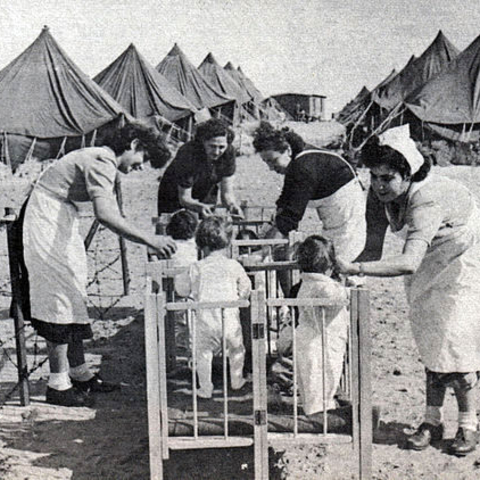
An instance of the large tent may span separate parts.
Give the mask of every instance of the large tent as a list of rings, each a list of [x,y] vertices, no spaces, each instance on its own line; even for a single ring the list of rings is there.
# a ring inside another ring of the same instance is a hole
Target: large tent
[[[191,132],[194,114],[197,110],[194,105],[168,82],[165,77],[155,70],[149,63],[138,51],[134,45],[132,44],[115,60],[93,79],[120,104],[133,117],[152,123],[158,126],[174,122],[187,132]]]
[[[453,140],[469,142],[479,140],[480,136],[480,35],[474,41],[447,66],[445,70],[425,84],[422,88],[410,96],[405,102],[407,109],[413,113],[423,127],[427,126],[432,130],[444,137]]]
[[[243,89],[234,80],[217,62],[210,51],[198,68],[199,71],[203,76],[216,90],[221,92],[227,96],[235,99],[239,108],[238,111],[240,117],[248,117],[249,104],[252,100],[247,91]]]
[[[370,92],[366,86],[364,86],[357,95],[343,107],[341,111],[337,114],[336,119],[341,123],[345,125],[351,123],[352,119],[356,114],[367,99],[369,98]]]
[[[459,51],[445,36],[440,30],[436,37],[426,50],[418,58],[412,57],[404,69],[389,82],[376,90],[372,95],[373,100],[383,109],[390,111],[405,100],[410,94],[423,85],[440,72],[458,55]]]
[[[40,159],[56,157],[72,149],[89,144],[94,144],[97,138],[123,119],[123,108],[116,102],[74,64],[58,45],[50,33],[48,27],[44,27],[40,35],[27,49],[0,72],[0,125],[3,161],[10,164],[14,169],[27,158],[34,157]]]
[[[253,102],[258,105],[264,98],[262,94],[255,86],[252,81],[245,76],[242,71],[240,67],[237,70],[230,61],[223,67],[228,73],[241,88],[246,91],[250,98],[252,98]]]
[[[162,75],[198,109],[207,108],[211,110],[214,115],[220,114],[232,120],[234,115],[235,105],[235,99],[215,89],[202,75],[187,58],[176,43],[164,59],[160,62],[156,68]]]

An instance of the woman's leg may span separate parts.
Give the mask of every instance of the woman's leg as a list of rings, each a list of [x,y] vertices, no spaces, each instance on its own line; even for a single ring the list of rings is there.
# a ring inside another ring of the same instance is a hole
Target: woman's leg
[[[69,376],[69,363],[67,354],[68,348],[68,344],[59,344],[47,340],[48,355],[49,359],[50,373],[48,383],[48,387],[60,391],[69,389],[72,385]]]
[[[454,384],[454,389],[457,401],[459,411],[458,416],[458,430],[454,441],[451,446],[451,452],[456,455],[463,456],[475,450],[478,439],[478,425],[476,403],[476,391],[475,387],[478,379],[476,372],[459,374]]]
[[[90,371],[85,361],[85,358],[83,341],[80,337],[73,335],[68,345],[68,357],[70,368],[70,377],[76,381],[83,382],[87,381],[93,378],[94,374]]]
[[[442,409],[446,391],[446,387],[438,375],[434,372],[427,370],[426,375],[426,410],[424,420],[416,432],[407,439],[407,447],[414,450],[423,450],[427,448],[432,441],[438,441],[442,439],[444,430],[443,423],[443,414]]]

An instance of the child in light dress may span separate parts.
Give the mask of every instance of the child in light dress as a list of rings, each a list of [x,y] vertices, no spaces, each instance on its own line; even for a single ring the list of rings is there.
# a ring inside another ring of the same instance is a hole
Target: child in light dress
[[[191,266],[188,273],[179,278],[176,284],[177,293],[182,296],[190,296],[193,300],[201,302],[216,302],[235,301],[249,298],[251,287],[251,283],[243,267],[235,260],[227,258],[226,251],[230,244],[232,234],[231,227],[222,217],[212,216],[203,220],[198,227],[196,235],[196,242],[203,258]],[[194,321],[196,325],[196,342],[195,349],[197,361],[197,373],[200,387],[196,394],[201,398],[211,398],[213,394],[212,369],[213,356],[222,354],[222,308],[200,310]],[[245,351],[238,308],[223,309],[223,321],[225,322],[226,352],[229,361],[231,386],[233,390],[240,389],[246,382],[243,376],[243,371],[245,356]]]
[[[166,234],[174,239],[178,250],[170,257],[170,262],[173,267],[178,267],[186,269],[198,260],[198,253],[195,239],[195,235],[198,224],[197,216],[193,212],[183,209],[174,213],[170,218],[169,222],[166,227]],[[189,351],[189,327],[186,313],[182,311],[169,312],[175,317],[175,344],[180,350]],[[174,284],[176,284],[179,274],[174,277]]]
[[[321,298],[339,305],[327,307],[299,307],[298,327],[296,329],[296,345],[299,388],[305,414],[310,415],[327,410],[337,408],[334,399],[340,380],[347,343],[348,327],[348,315],[346,304],[348,296],[347,289],[336,280],[336,262],[333,244],[328,240],[318,235],[312,235],[299,245],[297,253],[297,260],[301,270],[301,284],[296,298]],[[325,356],[325,365],[322,361]],[[324,338],[322,342],[322,331]]]
[[[196,230],[198,226],[198,221],[196,215],[192,212],[186,209],[182,209],[174,213],[170,218],[169,222],[166,227],[166,234],[173,238],[177,247],[176,253],[171,256],[171,263],[176,267],[188,267],[199,258],[195,238]]]

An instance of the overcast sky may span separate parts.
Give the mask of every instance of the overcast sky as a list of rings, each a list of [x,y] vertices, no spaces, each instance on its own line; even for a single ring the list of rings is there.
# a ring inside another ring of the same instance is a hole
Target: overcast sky
[[[419,55],[433,40],[440,28],[459,50],[466,48],[480,33],[480,0],[87,0],[11,0],[2,2],[0,13],[0,69],[5,66],[31,44],[40,33],[43,25],[49,25],[51,33],[74,62],[89,75],[93,76],[109,64],[131,43],[156,67],[176,42],[196,67],[211,50],[222,66],[228,61],[240,66],[265,95],[290,91],[325,94],[330,111],[338,110],[365,85],[371,89],[394,68],[402,68],[412,54]]]

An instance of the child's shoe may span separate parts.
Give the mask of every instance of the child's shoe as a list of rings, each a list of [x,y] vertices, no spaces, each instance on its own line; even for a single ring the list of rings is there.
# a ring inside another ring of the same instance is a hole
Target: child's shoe
[[[248,381],[247,378],[242,378],[234,382],[232,380],[231,385],[232,390],[240,390],[247,382]]]
[[[197,390],[197,397],[208,399],[212,398],[213,394],[213,389],[200,388],[198,389]]]
[[[471,452],[475,450],[478,442],[478,431],[464,428],[460,427],[457,431],[455,438],[449,449],[451,454],[458,456],[464,456]]]

